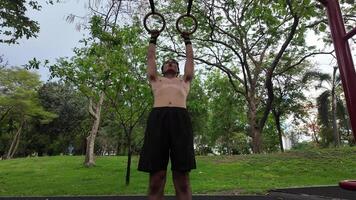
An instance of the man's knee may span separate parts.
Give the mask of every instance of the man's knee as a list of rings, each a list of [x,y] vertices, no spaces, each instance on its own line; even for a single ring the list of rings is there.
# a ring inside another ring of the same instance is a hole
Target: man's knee
[[[162,186],[165,182],[166,178],[166,171],[159,171],[150,174],[150,182],[149,186],[150,194],[154,194],[159,192],[161,190]]]
[[[189,192],[190,191],[190,187],[188,182],[179,182],[177,185],[176,189],[181,193],[185,193],[184,194]]]
[[[173,174],[173,178],[176,190],[181,193],[186,193],[190,191],[189,178],[189,173],[184,172],[180,172],[174,171]]]

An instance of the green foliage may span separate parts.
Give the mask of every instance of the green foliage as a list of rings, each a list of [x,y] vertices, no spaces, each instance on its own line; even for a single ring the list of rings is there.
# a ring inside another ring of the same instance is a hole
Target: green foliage
[[[39,77],[37,74],[31,73],[23,69],[16,68],[14,69],[1,69],[0,74],[0,83],[3,87],[1,89],[0,104],[2,111],[8,108],[12,108],[11,116],[18,119],[23,118],[39,117],[43,123],[47,123],[57,116],[45,111],[41,106],[37,94],[37,90],[40,85]]]
[[[81,142],[83,141],[87,132],[87,128],[82,126],[82,122],[89,119],[87,108],[85,105],[88,104],[85,98],[71,85],[58,82],[50,82],[43,85],[38,92],[42,106],[47,110],[55,113],[59,116],[48,124],[41,124],[36,121],[34,121],[32,126],[27,137],[28,141],[32,141],[27,148],[28,151],[35,152],[39,155],[58,155],[61,153],[68,153],[68,146],[74,146],[73,154],[81,154],[82,146]],[[78,145],[77,142],[78,138],[80,140]]]
[[[270,137],[270,141],[275,141],[280,137],[287,136],[287,138],[292,138],[294,133],[292,133],[286,130],[285,125],[287,123],[294,123],[294,125],[299,126],[294,122],[297,120],[304,120],[307,115],[307,111],[305,109],[305,103],[307,99],[304,93],[304,91],[310,87],[310,84],[305,83],[301,81],[301,80],[307,69],[311,67],[309,63],[304,63],[289,69],[292,62],[292,58],[290,56],[288,52],[287,54],[282,57],[281,63],[284,67],[280,69],[284,72],[273,77],[274,87],[274,95],[273,108],[272,108],[275,124],[276,131],[278,135],[271,133],[267,135],[271,136],[275,135],[275,139]],[[293,122],[287,122],[287,118],[294,118]],[[280,133],[278,133],[278,125],[280,129]],[[268,124],[272,122],[267,121]]]
[[[293,144],[292,151],[296,150],[301,151],[306,151],[306,150],[310,151],[314,149],[316,149],[316,147],[314,143],[310,142],[307,142],[306,141],[298,143],[294,145]]]
[[[194,3],[199,4],[192,12],[199,20],[199,29],[194,35],[195,54],[198,61],[212,67],[218,68],[231,80],[226,82],[236,88],[227,95],[240,95],[245,100],[240,104],[235,101],[236,106],[247,106],[246,110],[238,113],[244,113],[246,118],[251,117],[244,122],[254,128],[250,130],[252,139],[256,141],[260,139],[271,109],[272,93],[274,81],[270,82],[270,78],[278,76],[279,71],[288,71],[287,66],[293,66],[309,52],[314,51],[314,47],[307,46],[305,39],[309,24],[319,15],[316,11],[314,3],[310,1],[299,2],[258,0],[254,1],[236,1],[224,0],[211,2],[202,0]],[[178,54],[182,53],[177,42],[178,38],[168,34],[174,45],[164,45],[164,49]],[[184,9],[171,9],[175,6],[179,7],[180,3],[175,2],[165,10],[168,14],[168,18],[173,20],[177,15],[168,13],[173,10],[179,11]],[[259,142],[254,142],[254,151],[260,151]],[[267,83],[272,83],[270,89],[266,90]],[[168,32],[173,33],[173,26]],[[281,110],[285,109],[280,106]]]
[[[82,40],[84,47],[74,49],[75,56],[69,59],[61,57],[55,65],[49,66],[52,77],[58,77],[66,82],[70,82],[76,86],[84,95],[90,98],[98,99],[99,94],[105,94],[105,103],[103,109],[105,109],[102,115],[102,127],[99,131],[98,143],[96,145],[96,153],[101,154],[117,151],[117,154],[122,154],[129,148],[136,153],[143,137],[141,121],[152,102],[151,92],[146,79],[146,43],[141,38],[141,29],[137,25],[117,27],[109,24],[99,16],[93,16],[89,22],[91,34],[89,37]]]
[[[32,37],[36,37],[39,32],[40,28],[38,22],[33,20],[26,16],[28,9],[32,9],[35,10],[40,11],[42,7],[37,1],[30,0],[30,1],[20,0],[13,1],[5,0],[0,0],[0,43],[14,44],[19,42],[16,41],[25,36],[27,40]],[[45,2],[51,4],[60,0],[54,1],[50,0]]]
[[[208,152],[209,139],[207,123],[208,119],[208,97],[205,92],[203,86],[202,77],[199,73],[195,73],[195,77],[192,82],[190,89],[189,95],[187,101],[187,108],[190,114],[192,123],[194,136],[195,140],[194,141],[196,146],[195,151],[197,155],[209,153]]]
[[[238,82],[244,87],[238,86],[239,92],[235,91],[245,97],[250,112],[257,118],[249,120],[250,126],[259,126],[256,130],[263,130],[265,124],[263,120],[268,118],[269,108],[266,104],[271,98],[267,96],[265,86],[267,74],[272,74],[274,89],[282,89],[283,93],[289,93],[284,96],[280,95],[274,99],[280,101],[275,103],[274,107],[278,107],[282,115],[288,115],[296,111],[298,116],[302,116],[301,102],[304,97],[300,92],[303,85],[297,83],[293,76],[297,76],[305,72],[297,70],[285,77],[276,77],[301,65],[307,64],[303,60],[310,53],[319,51],[315,46],[308,46],[305,40],[307,32],[314,29],[325,34],[327,29],[325,12],[317,8],[314,1],[267,1],[263,0],[249,1],[238,1],[224,0],[211,2],[203,0],[193,2],[199,6],[193,8],[192,13],[199,20],[199,27],[193,38],[195,50],[196,60],[209,66],[218,68],[233,79],[230,84]],[[168,26],[167,37],[172,44],[163,44],[163,50],[175,53],[180,56],[183,52],[179,40],[173,26]],[[179,13],[184,12],[185,5],[180,2],[173,1],[167,8],[160,8],[169,21],[176,19]],[[342,8],[346,10],[347,16],[354,16],[356,6],[348,4],[349,8],[342,2]],[[280,79],[293,80],[293,84],[284,87],[284,80],[276,88],[274,84]]]
[[[326,127],[324,128],[330,128],[330,118],[329,114],[331,110],[330,105],[330,95],[331,95],[329,90],[327,90],[317,97],[318,112],[318,116],[320,120],[320,123]]]
[[[270,153],[274,152],[278,152],[279,148],[280,148],[278,132],[276,128],[274,120],[272,115],[271,114],[267,120],[266,125],[264,129],[264,133],[262,137],[263,144],[262,147],[264,151],[265,152]]]
[[[5,137],[1,136],[1,139],[5,144],[0,145],[5,149],[1,149],[0,152],[6,152],[7,144],[11,142],[7,139],[14,137],[12,135],[16,130],[20,128],[20,124],[24,123],[25,125],[30,124],[32,120],[37,119],[39,123],[44,124],[51,122],[57,115],[51,112],[46,111],[42,106],[40,100],[39,100],[37,91],[41,84],[38,74],[31,73],[26,70],[18,68],[4,68],[0,70],[0,83],[1,87],[0,100],[0,113],[1,119],[0,123],[5,124],[5,128],[0,130],[2,135],[3,132]]]
[[[344,101],[344,96],[343,91],[341,87],[341,83],[340,76],[336,74],[336,68],[334,68],[334,73],[333,77],[328,74],[314,71],[307,72],[303,78],[303,82],[307,83],[310,82],[316,82],[315,89],[322,89],[321,94],[317,97],[316,101],[318,112],[318,122],[321,127],[320,135],[321,139],[321,146],[329,146],[333,142],[335,142],[335,138],[333,136],[333,117],[334,114],[332,110],[333,105],[332,98],[332,92],[334,89],[336,101],[335,109],[336,109],[335,117],[337,126],[336,130],[341,136],[341,140],[351,144],[353,143],[349,136],[350,134],[350,127],[347,121],[348,115],[346,111],[346,107]]]
[[[241,133],[245,133],[246,123],[244,99],[240,96],[234,93],[228,79],[222,75],[219,71],[215,70],[215,71],[210,72],[205,82],[207,94],[209,97],[209,117],[208,121],[210,144],[209,144],[212,148],[216,147],[220,153],[226,154],[241,153],[246,153],[246,144],[248,143],[248,139],[242,137]],[[233,139],[240,139],[244,139],[239,141]],[[237,146],[240,142],[241,146]]]

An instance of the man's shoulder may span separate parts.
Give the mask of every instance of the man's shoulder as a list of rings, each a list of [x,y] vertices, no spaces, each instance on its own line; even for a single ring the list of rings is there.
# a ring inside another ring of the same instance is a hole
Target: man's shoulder
[[[156,79],[148,79],[148,80],[150,84],[160,81],[158,80],[162,80],[162,76],[158,75],[154,78]]]

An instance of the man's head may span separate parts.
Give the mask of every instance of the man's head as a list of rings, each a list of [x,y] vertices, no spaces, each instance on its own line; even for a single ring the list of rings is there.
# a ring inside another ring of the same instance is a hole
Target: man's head
[[[168,60],[164,62],[161,68],[162,73],[164,76],[167,75],[171,75],[178,76],[179,74],[179,65],[177,61],[173,59],[168,59]]]

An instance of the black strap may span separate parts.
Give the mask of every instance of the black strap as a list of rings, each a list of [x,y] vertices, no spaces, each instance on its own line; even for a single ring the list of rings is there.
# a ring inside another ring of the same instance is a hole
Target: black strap
[[[153,13],[155,13],[155,9],[154,2],[153,0],[149,0],[152,12]]]
[[[189,17],[191,10],[193,0],[188,0],[187,14]]]

